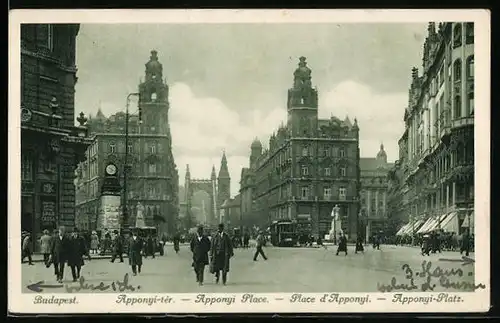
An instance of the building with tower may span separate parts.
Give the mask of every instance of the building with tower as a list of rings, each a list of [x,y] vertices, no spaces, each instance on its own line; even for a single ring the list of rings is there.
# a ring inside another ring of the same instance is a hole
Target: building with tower
[[[186,172],[184,186],[185,197],[184,199],[187,219],[185,221],[188,228],[197,224],[193,217],[192,210],[195,206],[193,203],[193,194],[199,191],[203,191],[207,193],[209,197],[209,206],[203,204],[203,210],[208,207],[209,211],[206,211],[207,216],[204,224],[210,227],[216,226],[223,218],[225,208],[222,207],[226,201],[231,201],[230,194],[230,176],[228,168],[227,159],[225,152],[223,153],[220,166],[218,176],[214,165],[212,168],[210,179],[197,179],[191,178],[191,175],[189,165],[186,165]]]
[[[94,141],[87,151],[87,160],[79,165],[77,185],[77,205],[79,212],[79,221],[82,228],[94,229],[96,218],[105,165],[111,162],[117,165],[121,175],[121,185],[123,185],[124,161],[126,152],[129,166],[127,181],[127,202],[129,213],[128,224],[134,227],[138,203],[144,207],[144,218],[147,226],[156,226],[163,232],[168,234],[173,233],[176,229],[179,210],[178,191],[178,174],[172,151],[172,139],[169,123],[169,88],[163,76],[163,66],[158,60],[158,54],[153,49],[150,59],[146,64],[144,81],[138,85],[138,97],[139,113],[134,113],[133,108],[128,119],[128,146],[125,147],[126,114],[121,111],[106,118],[100,109],[95,117],[91,117],[88,122]]]
[[[70,229],[75,226],[75,188],[74,184],[75,170],[79,162],[85,159],[85,152],[91,141],[87,136],[86,122],[87,118],[81,113],[77,120],[80,126],[75,126],[75,115],[74,98],[77,69],[75,65],[75,52],[76,40],[80,24],[21,24],[21,70],[20,106],[21,120],[21,145],[20,149],[21,161],[21,210],[20,215],[21,229],[31,233],[35,244],[44,229],[52,230],[63,224]]]
[[[367,242],[375,234],[382,232],[385,234],[387,230],[388,210],[388,172],[395,164],[387,162],[387,156],[382,143],[379,151],[375,158],[360,158],[360,168],[361,188],[360,192],[361,210],[360,217],[361,227],[365,228],[365,237]]]
[[[287,109],[288,113],[287,124],[279,126],[277,130],[269,139],[269,146],[265,150],[259,141],[255,140],[251,146],[249,167],[242,170],[240,182],[241,206],[241,216],[246,226],[256,225],[262,228],[268,227],[271,222],[278,219],[286,219],[309,218],[312,222],[312,232],[315,236],[329,234],[331,223],[331,213],[334,206],[339,205],[342,222],[342,229],[352,240],[358,235],[359,192],[359,129],[356,118],[352,123],[347,116],[343,121],[333,116],[328,119],[319,119],[318,114],[318,92],[312,85],[311,70],[307,65],[305,57],[300,57],[299,66],[295,71],[293,86],[288,91]]]
[[[439,23],[437,30],[435,22],[428,24],[428,35],[423,45],[422,75],[415,66],[411,72],[411,81],[408,104],[404,112],[405,130],[400,139],[400,159],[392,179],[400,186],[401,195],[390,199],[395,204],[390,207],[398,212],[403,209],[407,214],[396,235],[413,236],[429,232],[437,229],[461,234],[465,232],[473,233],[474,213],[474,42],[474,23],[453,22]]]

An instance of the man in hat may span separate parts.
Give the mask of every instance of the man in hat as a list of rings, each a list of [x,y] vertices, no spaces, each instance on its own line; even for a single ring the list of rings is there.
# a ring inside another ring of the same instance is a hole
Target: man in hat
[[[58,231],[57,235],[53,241],[51,251],[51,260],[54,264],[55,268],[55,272],[58,282],[61,283],[64,277],[64,267],[65,263],[68,259],[69,249],[69,238],[65,234],[65,227],[61,226]]]
[[[204,275],[205,266],[209,264],[209,260],[208,253],[210,250],[210,241],[204,234],[203,226],[198,226],[196,235],[194,235],[190,243],[190,249],[193,255],[193,259],[192,266],[194,269],[196,277],[196,280],[200,286],[203,285]]]
[[[135,276],[141,273],[142,265],[143,242],[143,241],[138,235],[137,229],[132,231],[132,236],[129,240],[129,249],[128,247],[129,255],[129,264],[131,265],[133,274]]]
[[[52,238],[49,234],[49,230],[45,229],[44,231],[43,229],[43,234],[40,239],[40,250],[43,255],[43,259],[45,264],[47,265],[49,260],[51,249]]]
[[[219,224],[218,228],[218,232],[214,235],[211,242],[210,257],[210,272],[215,274],[216,278],[216,283],[219,283],[220,275],[222,271],[222,281],[225,286],[227,279],[227,273],[229,272],[230,262],[230,258],[234,255],[233,248],[230,237],[224,232],[224,224]]]
[[[124,262],[123,257],[123,243],[122,238],[118,231],[119,230],[114,230],[113,233],[113,252],[112,257],[110,262],[113,263],[118,256],[120,260],[120,264]]]
[[[253,261],[257,261],[257,256],[258,258],[259,254],[265,259],[263,260],[267,260],[267,258],[265,254],[264,255],[263,247],[265,243],[265,238],[263,232],[260,230],[256,239],[256,251],[253,258]]]
[[[84,239],[79,233],[79,231],[76,227],[68,241],[68,251],[67,262],[71,269],[72,274],[73,282],[76,282],[80,277],[81,268],[84,264],[83,256],[86,255],[90,261],[90,256]]]
[[[33,246],[32,242],[31,235],[29,232],[25,232],[24,236],[22,239],[22,263],[24,262],[24,258],[28,257],[28,264],[30,265],[34,265],[32,261]]]

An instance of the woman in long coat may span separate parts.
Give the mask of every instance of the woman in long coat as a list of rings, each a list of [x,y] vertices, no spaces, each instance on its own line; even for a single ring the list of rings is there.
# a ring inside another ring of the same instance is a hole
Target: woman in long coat
[[[133,232],[131,237],[129,241],[129,246],[128,250],[129,258],[129,263],[132,268],[133,276],[137,275],[137,273],[141,273],[142,264],[143,264],[142,260],[143,246],[143,241],[139,236],[138,238],[137,232]]]

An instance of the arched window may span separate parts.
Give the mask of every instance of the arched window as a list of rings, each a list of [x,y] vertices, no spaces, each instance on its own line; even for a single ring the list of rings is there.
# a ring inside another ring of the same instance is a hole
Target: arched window
[[[468,94],[467,99],[467,115],[470,116],[474,111],[474,92],[472,92]]]
[[[461,23],[457,23],[454,28],[453,35],[453,47],[456,48],[461,46],[462,44],[462,25]]]
[[[467,78],[474,78],[474,56],[470,56],[467,59],[466,72],[467,74],[466,73]]]
[[[458,59],[454,62],[453,70],[454,80],[454,82],[460,81],[461,79],[461,71],[462,67],[461,65],[461,61],[462,60]]]
[[[304,146],[302,149],[302,156],[308,156],[309,152],[309,150],[307,146]]]
[[[474,42],[474,23],[466,23],[466,44],[473,44]]]
[[[151,95],[151,101],[156,101],[157,97],[157,95],[154,91]]]
[[[460,95],[456,95],[454,101],[454,111],[455,111],[454,115],[455,119],[461,118],[461,97]]]

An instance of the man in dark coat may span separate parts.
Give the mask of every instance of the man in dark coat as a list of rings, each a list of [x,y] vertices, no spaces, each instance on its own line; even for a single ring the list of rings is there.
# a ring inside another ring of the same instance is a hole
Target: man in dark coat
[[[471,239],[468,233],[466,232],[462,235],[462,239],[460,248],[460,252],[461,256],[465,251],[465,254],[468,258],[470,250],[470,245]]]
[[[180,235],[177,233],[176,233],[173,238],[174,251],[177,253],[178,253],[180,249],[179,244],[180,246]]]
[[[84,239],[79,233],[77,229],[75,228],[72,235],[68,240],[68,255],[67,259],[68,265],[71,269],[73,280],[75,283],[80,276],[81,268],[84,264],[83,255],[87,255],[90,261],[90,256]]]
[[[249,248],[249,245],[250,235],[248,231],[245,231],[243,239],[243,244],[244,248]]]
[[[219,224],[218,228],[218,232],[212,237],[210,253],[210,272],[215,274],[216,278],[216,283],[220,282],[219,281],[221,271],[222,275],[223,284],[225,285],[227,281],[227,273],[229,272],[230,262],[230,258],[234,255],[231,240],[229,236],[224,231],[224,224]]]
[[[200,286],[203,284],[205,266],[209,264],[208,252],[210,251],[210,240],[204,235],[202,226],[199,226],[196,235],[192,239],[190,243],[190,249],[193,255],[193,259],[192,266],[194,268],[196,279]]]
[[[363,244],[364,240],[361,236],[358,236],[357,238],[355,250],[356,255],[359,251],[360,252],[364,253],[364,248]]]
[[[123,242],[122,237],[119,233],[118,230],[114,230],[113,250],[113,254],[110,262],[113,263],[118,256],[120,260],[120,264],[124,262],[123,257]]]
[[[347,255],[347,240],[346,236],[342,233],[341,232],[338,243],[338,248],[336,254],[337,256],[339,253],[340,252],[345,252],[346,257]]]
[[[59,229],[58,234],[53,240],[51,251],[51,261],[55,267],[55,272],[58,282],[61,283],[64,277],[64,267],[65,263],[68,259],[69,251],[69,238],[65,234],[65,228],[61,226]]]
[[[137,273],[141,273],[142,263],[143,242],[141,238],[137,236],[137,231],[133,231],[132,236],[129,241],[129,264],[131,265],[133,274],[136,277]]]

